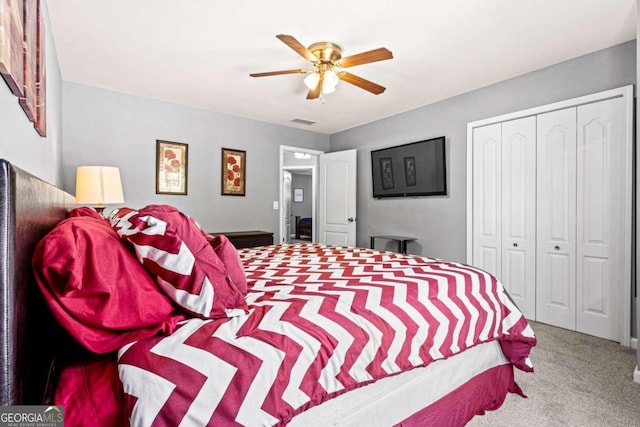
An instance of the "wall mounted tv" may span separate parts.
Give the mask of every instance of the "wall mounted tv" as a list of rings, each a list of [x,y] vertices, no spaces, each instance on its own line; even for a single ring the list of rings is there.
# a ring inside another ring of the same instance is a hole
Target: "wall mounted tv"
[[[447,195],[446,178],[445,137],[440,137],[422,141],[371,151],[373,186],[373,198],[426,196],[439,195]]]

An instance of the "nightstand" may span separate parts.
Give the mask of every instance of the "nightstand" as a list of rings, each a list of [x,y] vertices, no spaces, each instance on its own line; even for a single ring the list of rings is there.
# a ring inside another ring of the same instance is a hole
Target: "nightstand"
[[[258,246],[273,245],[273,233],[264,231],[234,231],[232,232],[208,232],[212,235],[225,235],[234,246],[238,249]]]

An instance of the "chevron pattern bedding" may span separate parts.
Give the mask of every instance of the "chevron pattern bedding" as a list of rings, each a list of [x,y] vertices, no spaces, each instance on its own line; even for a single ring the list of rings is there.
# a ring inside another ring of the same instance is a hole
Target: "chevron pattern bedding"
[[[485,272],[459,263],[360,248],[333,247],[316,244],[290,244],[239,250],[248,279],[248,315],[214,320],[188,319],[170,336],[145,339],[123,347],[118,353],[119,373],[124,388],[127,411],[133,426],[226,425],[266,426],[285,425],[295,415],[330,398],[379,379],[447,358],[483,342],[498,340],[507,359],[520,370],[533,371],[527,354],[536,341],[531,328],[495,278]]]

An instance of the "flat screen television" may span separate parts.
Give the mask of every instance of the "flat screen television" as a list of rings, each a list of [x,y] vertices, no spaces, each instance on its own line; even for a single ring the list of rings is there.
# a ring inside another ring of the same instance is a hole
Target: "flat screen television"
[[[426,196],[439,195],[447,195],[446,177],[445,136],[422,141],[371,151],[373,187],[373,198]]]

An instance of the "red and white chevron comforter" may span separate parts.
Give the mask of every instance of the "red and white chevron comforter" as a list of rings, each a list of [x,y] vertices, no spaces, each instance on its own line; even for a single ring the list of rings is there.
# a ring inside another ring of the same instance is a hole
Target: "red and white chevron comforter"
[[[240,251],[248,278],[249,315],[232,318],[212,320],[190,319],[170,336],[143,340],[122,348],[119,353],[119,368],[132,425],[184,426],[201,425],[221,426],[232,425],[265,426],[284,424],[296,414],[331,397],[380,378],[451,356],[481,342],[499,339],[506,357],[521,370],[532,371],[527,355],[536,340],[527,322],[503,291],[502,285],[487,273],[462,264],[359,248],[345,248],[301,244],[270,246]]]

